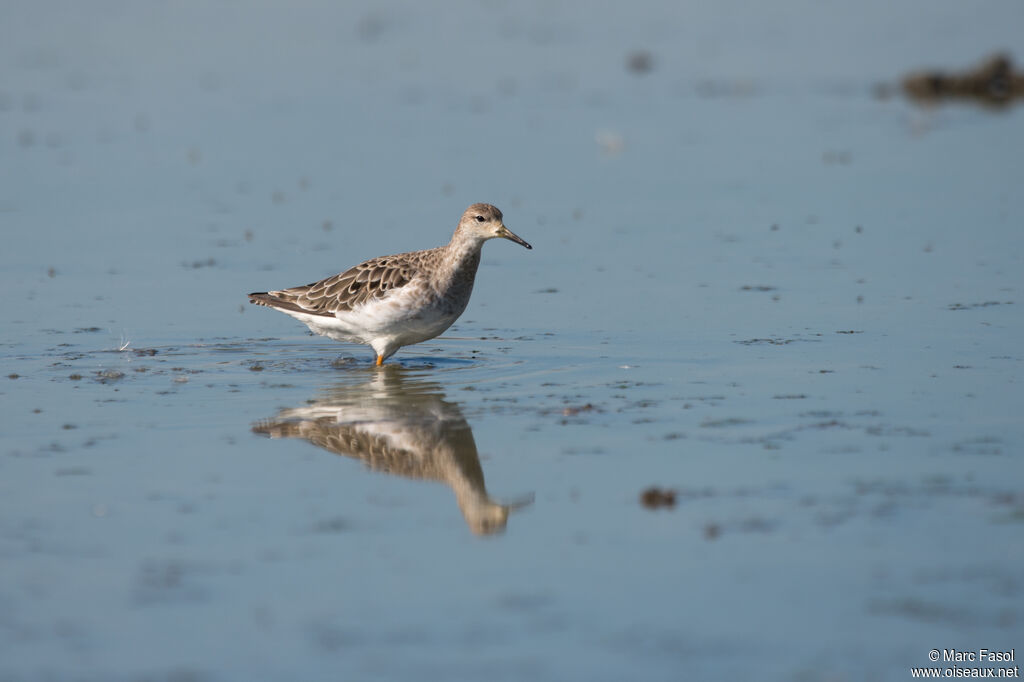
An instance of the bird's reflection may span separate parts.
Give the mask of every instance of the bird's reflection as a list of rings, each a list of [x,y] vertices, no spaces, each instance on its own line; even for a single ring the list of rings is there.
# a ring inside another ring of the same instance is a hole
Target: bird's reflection
[[[486,490],[484,477],[471,428],[456,403],[447,401],[436,383],[406,376],[407,370],[397,364],[373,370],[373,379],[364,384],[337,386],[320,393],[305,406],[282,410],[277,416],[253,424],[252,431],[274,438],[301,438],[332,453],[360,459],[372,470],[411,478],[444,482],[451,488],[468,526],[476,534],[492,534],[504,531],[510,511],[531,503],[533,496],[511,503],[501,503],[491,499]]]

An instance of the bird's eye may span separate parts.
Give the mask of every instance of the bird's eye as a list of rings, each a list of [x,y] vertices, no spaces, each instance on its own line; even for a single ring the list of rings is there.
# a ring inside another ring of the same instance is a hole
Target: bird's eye
[[[476,221],[481,223],[485,221],[485,219],[484,217],[480,215],[476,215],[475,218]]]

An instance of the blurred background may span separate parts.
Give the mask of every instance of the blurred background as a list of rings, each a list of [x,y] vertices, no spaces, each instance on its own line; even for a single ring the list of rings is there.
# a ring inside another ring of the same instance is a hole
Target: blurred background
[[[1021,384],[1024,107],[1020,107],[1024,6],[1017,0],[880,2],[446,2],[43,2],[0,6],[0,281],[3,287],[0,483],[0,680],[467,679],[674,679],[905,680],[932,648],[1009,648],[1021,644]],[[390,374],[372,374],[370,351],[309,338],[294,320],[247,306],[246,292],[309,283],[373,256],[442,245],[469,203],[493,202],[534,251],[489,243],[469,311],[444,338],[400,352]],[[329,447],[355,423],[404,428],[413,462],[397,477],[364,452]],[[1009,60],[995,73],[985,63],[996,53]]]

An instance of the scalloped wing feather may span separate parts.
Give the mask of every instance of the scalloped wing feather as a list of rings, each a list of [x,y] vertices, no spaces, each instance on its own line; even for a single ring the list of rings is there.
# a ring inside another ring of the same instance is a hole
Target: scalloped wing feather
[[[347,311],[371,300],[382,298],[390,292],[407,284],[418,274],[417,264],[408,259],[391,256],[372,259],[341,273],[307,285],[268,292],[270,296],[291,308],[314,314],[330,316],[339,311]]]

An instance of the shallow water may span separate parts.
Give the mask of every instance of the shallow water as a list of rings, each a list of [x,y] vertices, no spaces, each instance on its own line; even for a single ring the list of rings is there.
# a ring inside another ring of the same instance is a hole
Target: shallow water
[[[874,89],[915,67],[969,65],[998,47],[1023,55],[1016,2],[976,10],[955,3],[861,4],[843,8],[733,3],[705,10],[652,2],[614,12],[587,4],[469,4],[437,16],[415,5],[177,5],[171,8],[34,3],[0,21],[0,213],[5,330],[0,340],[0,679],[688,679],[903,680],[937,648],[1009,650],[1022,642],[1022,286],[1024,212],[1019,203],[1024,112],[957,105],[924,110]],[[470,308],[446,336],[399,352],[388,368],[372,368],[372,350],[309,337],[293,319],[245,304],[245,292],[308,282],[375,255],[443,244],[466,204],[489,200],[534,250],[489,242]],[[674,505],[651,509],[641,495],[653,486],[674,495]]]

